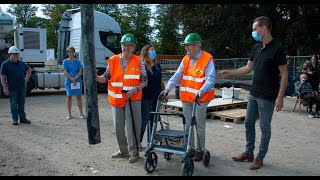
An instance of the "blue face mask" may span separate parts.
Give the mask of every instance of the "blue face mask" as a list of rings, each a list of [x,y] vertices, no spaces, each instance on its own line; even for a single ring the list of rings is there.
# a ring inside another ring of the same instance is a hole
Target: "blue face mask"
[[[252,37],[257,41],[261,41],[261,36],[256,32],[258,31],[253,31],[252,33]]]
[[[151,60],[152,58],[152,60],[156,58],[156,54],[157,55],[155,50],[151,50],[149,56]]]

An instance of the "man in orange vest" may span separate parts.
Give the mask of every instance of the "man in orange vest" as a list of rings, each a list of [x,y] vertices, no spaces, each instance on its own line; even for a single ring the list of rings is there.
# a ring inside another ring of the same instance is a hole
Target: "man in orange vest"
[[[186,37],[183,44],[187,52],[187,54],[183,59],[174,75],[170,78],[167,84],[165,90],[161,93],[166,96],[177,84],[181,82],[180,93],[180,99],[182,102],[183,113],[186,119],[187,124],[186,125],[187,131],[191,123],[192,116],[192,112],[193,104],[197,94],[202,104],[197,106],[195,114],[197,122],[197,133],[199,136],[199,142],[197,138],[197,142],[196,147],[194,144],[194,134],[191,135],[191,139],[190,148],[194,150],[193,161],[201,161],[204,153],[205,147],[205,133],[206,113],[207,107],[209,103],[214,97],[215,71],[214,60],[213,56],[209,53],[201,49],[202,45],[202,40],[200,36],[196,33],[189,33]]]
[[[110,57],[107,61],[107,68],[103,75],[96,77],[98,82],[104,83],[108,81],[108,100],[111,105],[115,129],[116,137],[119,147],[119,151],[115,153],[110,157],[115,158],[121,158],[126,156],[130,153],[131,156],[129,160],[130,163],[136,162],[139,157],[139,151],[137,142],[140,140],[141,122],[141,108],[142,90],[148,83],[147,75],[143,61],[137,56],[133,54],[137,43],[136,38],[131,34],[124,34],[121,40],[122,53]],[[127,130],[128,140],[125,131],[125,125]]]

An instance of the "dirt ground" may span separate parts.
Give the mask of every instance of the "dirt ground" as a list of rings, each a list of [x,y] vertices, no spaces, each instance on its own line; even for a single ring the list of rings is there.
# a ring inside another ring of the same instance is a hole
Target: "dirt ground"
[[[140,154],[141,158],[137,162],[132,164],[128,163],[128,158],[118,159],[113,159],[109,156],[118,150],[113,128],[111,109],[107,99],[107,94],[98,94],[101,138],[101,143],[89,146],[86,120],[80,119],[74,97],[72,112],[75,118],[70,120],[66,120],[67,112],[65,103],[66,99],[65,90],[34,91],[26,100],[26,109],[27,117],[33,122],[29,124],[20,124],[16,126],[12,125],[8,98],[0,98],[0,176],[180,176],[182,156],[176,155],[169,161],[165,160],[162,153],[156,152],[158,156],[158,163],[155,171],[148,175],[144,169],[144,154]],[[272,136],[268,153],[264,161],[264,166],[258,170],[248,170],[250,163],[246,162],[234,162],[231,157],[244,151],[245,141],[245,129],[244,124],[236,124],[208,118],[206,126],[206,147],[212,156],[208,167],[204,167],[202,162],[195,162],[193,176],[320,176],[320,130],[320,118],[307,118],[306,108],[302,108],[302,112],[292,112],[295,101],[295,97],[286,97],[284,111],[275,112],[272,124]],[[256,154],[260,141],[260,132],[259,123],[256,124],[257,131]],[[179,126],[180,121],[173,119],[169,119],[171,127]],[[246,98],[248,92],[242,92],[241,97]],[[224,128],[228,124],[233,128]],[[85,99],[83,95],[84,104]]]

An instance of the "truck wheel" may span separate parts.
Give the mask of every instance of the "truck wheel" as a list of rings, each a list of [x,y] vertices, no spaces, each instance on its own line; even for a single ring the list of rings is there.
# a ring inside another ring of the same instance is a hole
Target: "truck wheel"
[[[34,87],[34,84],[32,80],[30,79],[28,82],[26,90],[26,96],[30,96],[31,92]]]

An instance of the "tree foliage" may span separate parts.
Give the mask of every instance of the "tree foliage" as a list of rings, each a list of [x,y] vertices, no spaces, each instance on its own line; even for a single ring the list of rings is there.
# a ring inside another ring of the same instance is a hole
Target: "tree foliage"
[[[174,55],[177,54],[181,54],[183,53],[183,49],[179,42],[180,41],[178,31],[179,30],[177,21],[173,18],[173,11],[170,4],[165,4],[161,5],[157,5],[157,11],[155,21],[155,28],[157,31],[157,36],[158,43],[154,43],[156,44],[157,51],[161,54],[170,54]]]
[[[94,4],[94,8],[95,10],[106,14],[110,16],[116,20],[118,23],[120,20],[120,10],[118,5],[116,4]]]
[[[8,6],[7,12],[16,17],[16,24],[19,25],[27,26],[31,18],[34,17],[38,8],[39,7],[33,6],[30,4],[12,4]]]
[[[318,29],[320,21],[319,14],[319,5],[287,4],[178,4],[171,6],[175,11],[174,18],[183,25],[183,31],[182,38],[191,32],[197,32],[202,36],[203,40],[204,49],[214,54],[214,56],[221,58],[234,57],[249,57],[252,46],[256,43],[251,36],[252,27],[252,23],[254,19],[260,16],[267,16],[273,21],[273,28],[272,33],[273,37],[281,42],[288,55],[308,54],[312,54],[319,50],[320,44],[320,34]]]
[[[288,55],[308,55],[316,53],[320,53],[320,33],[319,29],[320,21],[320,4],[274,4],[161,4],[157,5],[155,13],[151,13],[151,4],[94,4],[94,9],[107,14],[114,18],[119,24],[123,33],[131,33],[135,35],[138,41],[137,50],[136,55],[144,45],[151,42],[155,45],[157,52],[164,54],[185,54],[185,51],[179,42],[183,41],[187,34],[194,32],[200,34],[203,40],[203,48],[213,54],[215,58],[244,57],[249,57],[253,45],[257,43],[251,36],[253,20],[260,16],[268,16],[273,22],[272,37],[280,41]],[[11,14],[16,17],[17,23],[27,27],[39,27],[47,29],[47,48],[57,48],[59,23],[64,12],[68,9],[78,8],[81,4],[44,4],[41,9],[46,18],[35,17],[36,8],[30,4],[11,4],[7,11]],[[154,25],[150,22],[154,19]]]
[[[64,12],[68,9],[73,9],[77,7],[79,7],[79,5],[73,5],[73,6],[69,4],[44,4],[43,7],[42,11],[44,15],[48,17],[49,20],[46,25],[47,31],[47,47],[50,48],[54,48],[55,50],[55,52],[57,52],[58,42],[58,37],[59,23]]]
[[[151,16],[151,14],[150,5],[146,4],[123,4],[125,5],[121,5],[120,10],[121,8],[120,20],[118,21],[122,30],[124,34],[129,33],[133,34],[137,39],[138,43],[136,49],[136,54],[139,54],[140,51],[145,44],[150,43],[150,39],[152,31],[153,30],[150,24]]]

